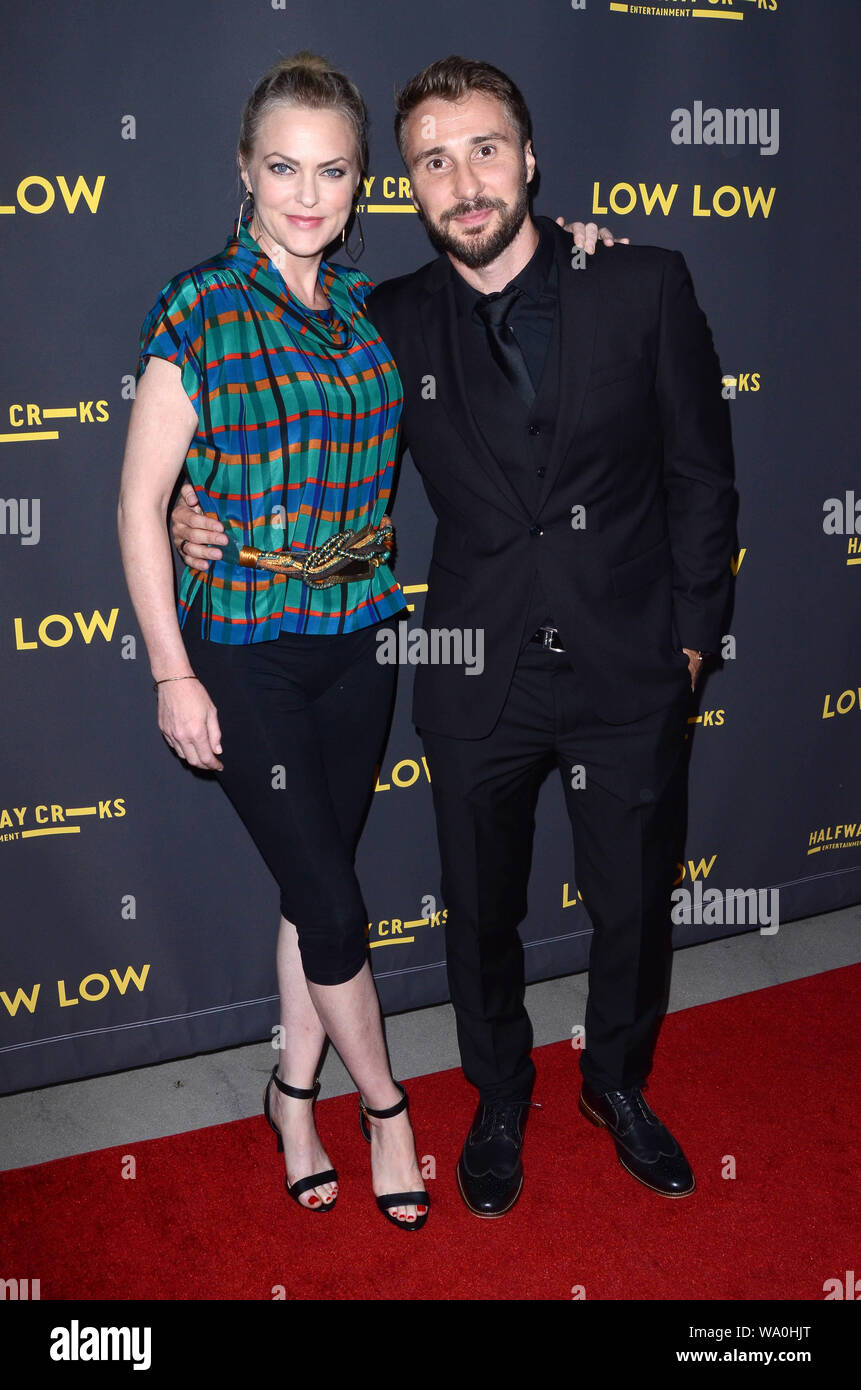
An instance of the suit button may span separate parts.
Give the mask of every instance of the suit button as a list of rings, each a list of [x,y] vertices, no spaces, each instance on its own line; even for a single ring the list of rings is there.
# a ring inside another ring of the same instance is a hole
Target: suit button
[[[534,424],[530,424],[528,427],[528,433],[534,436],[540,434],[540,429],[538,425]]]
[[[530,536],[535,537],[539,537],[543,535],[543,528],[536,524],[529,528],[529,532]]]
[[[541,478],[545,477],[546,471],[546,467],[540,466],[537,470],[537,475]]]

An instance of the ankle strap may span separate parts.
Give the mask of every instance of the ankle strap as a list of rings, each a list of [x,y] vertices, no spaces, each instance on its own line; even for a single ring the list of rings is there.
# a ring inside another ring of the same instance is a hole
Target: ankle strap
[[[281,1081],[277,1074],[278,1063],[272,1070],[271,1078],[280,1092],[294,1098],[303,1100],[316,1099],[320,1089],[320,1079],[315,1080],[313,1087],[309,1089],[296,1088]]]
[[[408,1107],[408,1097],[404,1087],[395,1080],[394,1084],[401,1093],[401,1099],[389,1108],[378,1110],[367,1107],[360,1095],[359,1102],[362,1112],[367,1116],[378,1119],[384,1119],[394,1117]]]

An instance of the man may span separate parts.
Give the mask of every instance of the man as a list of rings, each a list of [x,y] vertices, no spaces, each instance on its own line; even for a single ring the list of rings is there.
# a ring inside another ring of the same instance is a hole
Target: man
[[[368,312],[394,353],[404,386],[403,432],[437,518],[424,627],[483,630],[485,667],[479,677],[449,663],[417,667],[413,712],[428,758],[441,855],[449,983],[464,1071],[480,1098],[457,1168],[461,1196],[476,1216],[500,1217],[516,1202],[523,1183],[521,1151],[534,1080],[519,923],[525,918],[537,791],[551,766],[560,769],[573,833],[578,887],[593,924],[580,1108],[588,1120],[611,1131],[619,1160],[631,1175],[664,1197],[686,1197],[696,1184],[681,1148],[643,1099],[671,957],[669,894],[684,831],[686,780],[684,745],[688,700],[704,658],[718,646],[728,594],[736,505],[728,412],[711,336],[680,253],[647,247],[597,251],[584,267],[561,228],[529,212],[528,187],[536,170],[528,110],[512,80],[488,64],[452,57],[433,64],[410,81],[398,97],[395,127],[417,209],[439,256],[418,272],[379,285],[368,300]],[[174,535],[194,542],[202,532],[174,525]]]

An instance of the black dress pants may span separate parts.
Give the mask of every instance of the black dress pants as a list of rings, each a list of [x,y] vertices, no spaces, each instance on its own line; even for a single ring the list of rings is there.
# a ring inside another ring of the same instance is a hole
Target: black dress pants
[[[442,863],[442,897],[447,909],[446,942],[448,976],[464,1072],[484,1101],[528,1098],[533,1084],[532,1029],[524,1004],[524,953],[517,927],[526,915],[536,804],[540,784],[555,765],[561,775],[573,834],[577,885],[594,927],[589,964],[589,991],[580,1071],[597,1092],[641,1085],[649,1071],[671,959],[670,894],[683,844],[686,815],[687,759],[684,740],[690,692],[688,673],[680,673],[678,699],[644,718],[621,726],[604,723],[588,705],[567,655],[528,645],[521,654],[501,717],[489,736],[471,741],[420,730],[428,759]]]

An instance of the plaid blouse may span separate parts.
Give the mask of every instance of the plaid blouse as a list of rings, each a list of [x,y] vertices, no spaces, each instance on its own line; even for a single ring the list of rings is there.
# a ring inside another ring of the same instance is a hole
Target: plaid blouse
[[[402,385],[390,352],[362,308],[374,284],[361,272],[322,261],[318,280],[332,307],[325,312],[310,310],[289,292],[279,272],[247,231],[248,211],[220,253],[169,280],[143,322],[136,380],[140,379],[150,354],[170,360],[180,367],[183,387],[197,410],[198,425],[184,464],[204,512],[220,520],[230,543],[205,574],[185,566],[179,585],[178,615],[181,628],[202,584],[202,636],[223,644],[244,644],[276,638],[282,629],[305,634],[335,634],[367,626],[404,610],[404,599],[389,567],[381,564],[370,578],[315,591],[296,578],[238,565],[239,548],[310,550],[337,532],[380,523],[391,494],[403,398]]]

